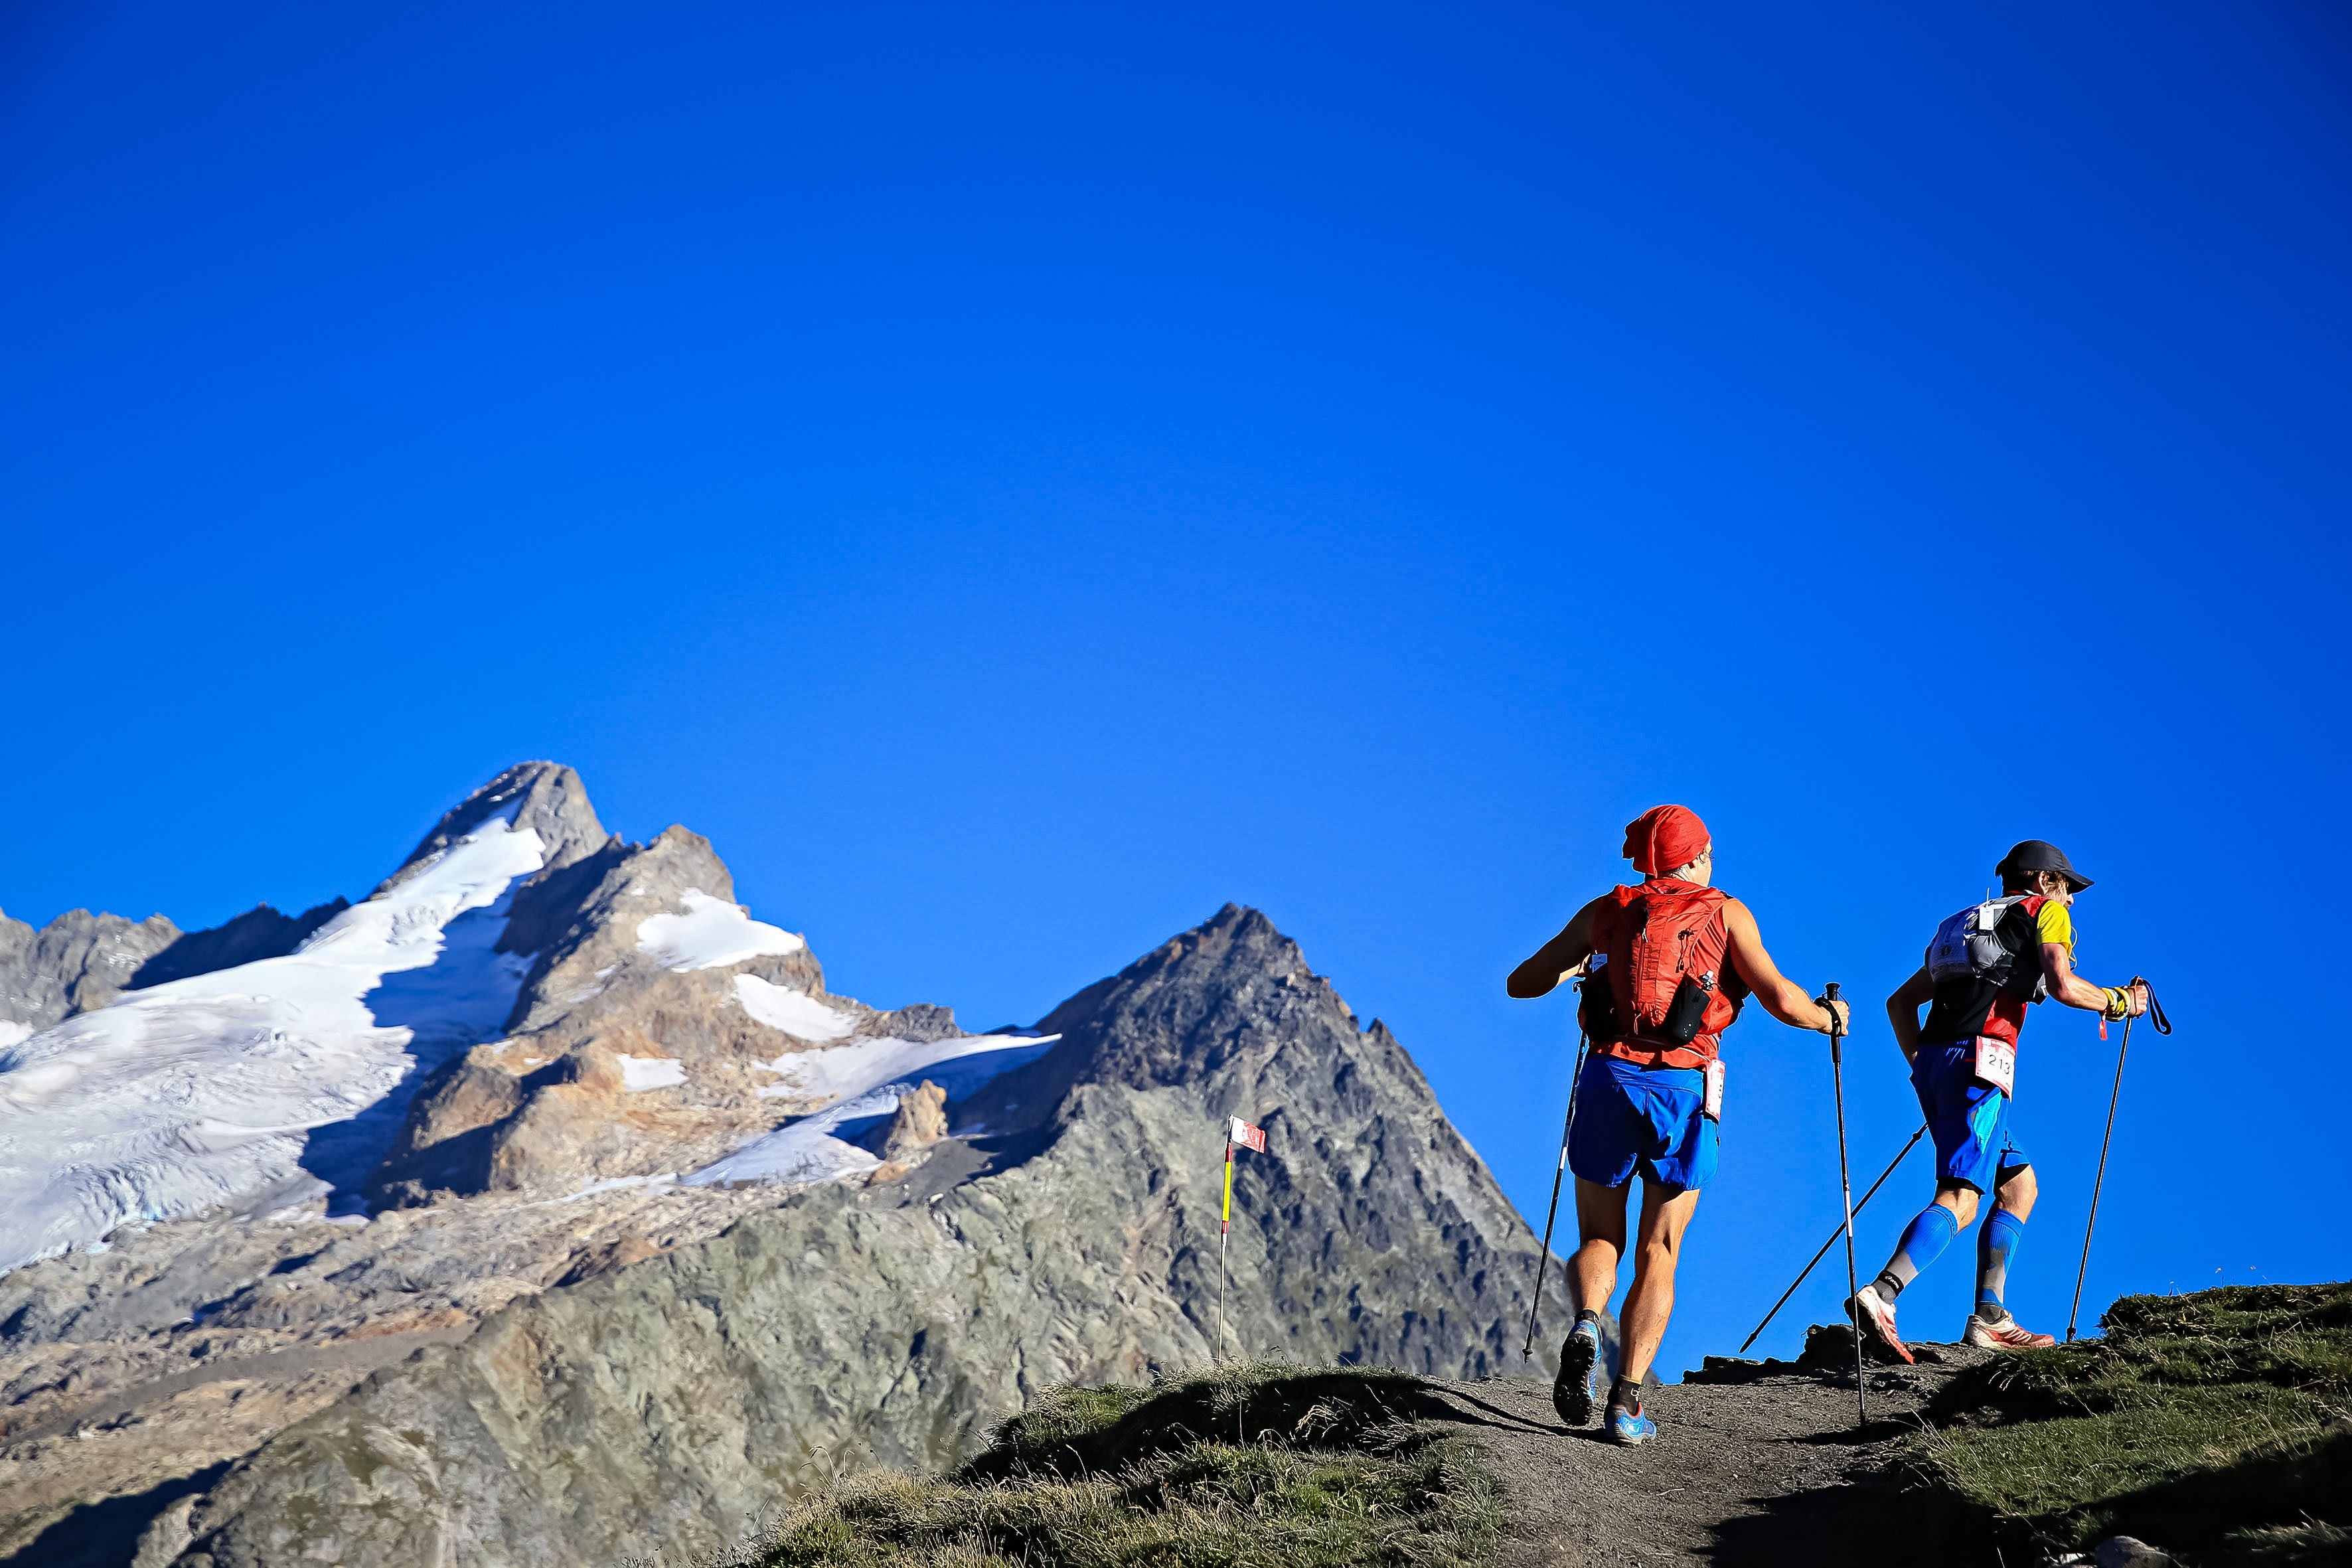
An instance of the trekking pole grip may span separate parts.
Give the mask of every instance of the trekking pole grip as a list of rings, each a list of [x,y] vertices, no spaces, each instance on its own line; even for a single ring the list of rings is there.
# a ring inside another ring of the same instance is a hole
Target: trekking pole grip
[[[1843,1032],[1839,1016],[1832,1005],[1842,1001],[1840,983],[1832,981],[1826,984],[1823,997],[1819,1000],[1830,1016],[1829,1034],[1831,1038],[1833,1060],[1842,1057],[1841,1039]]]

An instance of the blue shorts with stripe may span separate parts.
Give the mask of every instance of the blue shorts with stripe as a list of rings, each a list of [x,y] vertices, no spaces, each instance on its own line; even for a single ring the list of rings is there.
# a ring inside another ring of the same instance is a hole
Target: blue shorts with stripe
[[[1912,1081],[1936,1147],[1939,1177],[1965,1182],[1983,1194],[1996,1190],[2005,1172],[2025,1167],[2032,1163],[2010,1128],[2010,1095],[1974,1079],[1972,1044],[1922,1047],[1914,1061]]]
[[[1698,1189],[1715,1173],[1719,1142],[1716,1123],[1704,1114],[1704,1076],[1698,1069],[1648,1067],[1595,1052],[1589,1056],[1575,1092],[1575,1112],[1569,1150],[1569,1167],[1582,1179],[1612,1188],[1625,1185],[1637,1171],[1649,1182],[1677,1189]]]

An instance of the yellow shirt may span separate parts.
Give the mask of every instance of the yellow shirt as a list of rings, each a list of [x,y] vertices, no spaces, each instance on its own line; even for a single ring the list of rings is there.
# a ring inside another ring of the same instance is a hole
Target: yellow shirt
[[[2071,954],[2075,941],[2069,907],[2052,899],[2042,904],[2036,916],[2041,941],[2045,943],[2054,943],[2065,946]]]

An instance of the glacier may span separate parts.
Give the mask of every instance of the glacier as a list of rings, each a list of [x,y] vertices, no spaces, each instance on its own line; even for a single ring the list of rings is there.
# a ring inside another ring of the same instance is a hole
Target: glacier
[[[76,1247],[96,1245],[122,1223],[175,1218],[223,1205],[284,1205],[358,1182],[396,1129],[410,1089],[425,1070],[499,1028],[519,993],[529,958],[495,952],[511,883],[541,868],[547,851],[538,834],[493,816],[456,844],[414,861],[373,897],[333,918],[293,952],[141,990],[0,1048],[0,1272]]]
[[[1061,1038],[1060,1035],[997,1035],[955,1037],[920,1043],[891,1037],[861,1039],[811,1053],[787,1053],[761,1068],[781,1075],[779,1083],[761,1089],[762,1097],[790,1093],[833,1099],[824,1110],[784,1125],[683,1178],[687,1185],[711,1185],[744,1182],[821,1182],[870,1171],[882,1163],[874,1154],[846,1140],[854,1123],[866,1123],[896,1111],[899,1098],[927,1078],[947,1091],[950,1102],[968,1095],[987,1080],[1042,1055]]]

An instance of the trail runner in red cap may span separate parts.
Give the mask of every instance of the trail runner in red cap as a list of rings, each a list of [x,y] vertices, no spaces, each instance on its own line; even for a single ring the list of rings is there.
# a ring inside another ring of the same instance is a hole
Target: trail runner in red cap
[[[2091,884],[2053,844],[2030,839],[2014,846],[1998,867],[2003,896],[1954,915],[1939,928],[1922,967],[1888,998],[1887,1012],[1935,1142],[1939,1168],[1934,1201],[1910,1222],[1885,1269],[1847,1304],[1861,1331],[1883,1355],[1908,1363],[1914,1359],[1895,1330],[1895,1303],[1901,1291],[1975,1218],[1983,1193],[1993,1192],[1996,1205],[1979,1232],[1977,1304],[1963,1329],[1965,1343],[2005,1352],[2053,1346],[2055,1337],[2024,1330],[2004,1305],[2007,1275],[2039,1192],[2032,1165],[2009,1125],[2017,1047],[2027,1007],[2046,995],[2115,1021],[2147,1013],[2149,989],[2137,977],[2129,986],[2100,987],[2074,974],[2071,904]]]
[[[1793,1026],[1827,1033],[1832,1015],[1777,971],[1747,906],[1712,888],[1711,837],[1696,815],[1679,805],[1661,805],[1628,825],[1623,853],[1644,877],[1639,887],[1620,886],[1581,908],[1565,928],[1509,975],[1506,990],[1516,998],[1541,997],[1572,976],[1589,974],[1579,1016],[1593,1047],[1577,1085],[1568,1163],[1574,1173],[1580,1244],[1570,1266],[1578,1319],[1563,1347],[1553,1400],[1564,1422],[1581,1428],[1605,1402],[1608,1434],[1622,1444],[1644,1443],[1657,1432],[1638,1394],[1670,1318],[1681,1238],[1716,1163],[1723,1079],[1719,1038],[1751,992],[1773,1016]],[[1598,1316],[1613,1293],[1627,1239],[1627,1199],[1637,1171],[1645,1186],[1635,1250],[1635,1275],[1622,1312],[1622,1362],[1613,1383],[1603,1383]],[[1832,1003],[1843,1028],[1845,1005]]]

